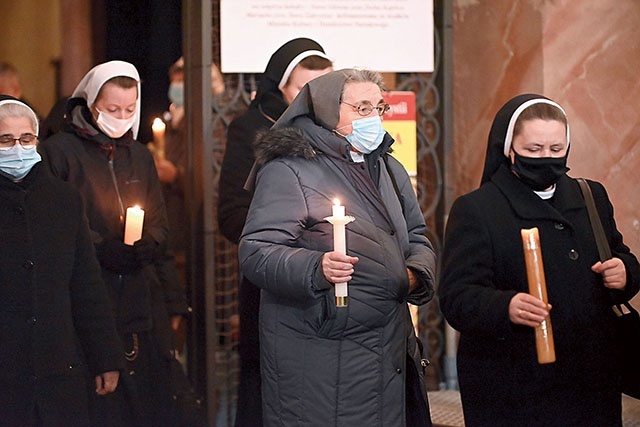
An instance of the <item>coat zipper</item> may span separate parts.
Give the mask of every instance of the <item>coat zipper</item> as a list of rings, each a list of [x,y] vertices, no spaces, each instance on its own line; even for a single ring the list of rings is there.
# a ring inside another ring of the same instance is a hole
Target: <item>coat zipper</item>
[[[109,158],[108,162],[109,168],[110,173],[118,201],[120,213],[120,221],[122,228],[124,225],[124,207],[116,176],[114,167],[114,163],[113,159],[115,150],[115,144],[114,144],[109,154]],[[122,284],[123,278],[122,274],[119,274],[118,276],[120,284]]]

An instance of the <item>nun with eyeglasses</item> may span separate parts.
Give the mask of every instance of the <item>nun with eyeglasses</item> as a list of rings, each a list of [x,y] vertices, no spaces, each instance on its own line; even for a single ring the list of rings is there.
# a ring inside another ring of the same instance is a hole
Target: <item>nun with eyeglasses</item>
[[[124,360],[113,313],[92,244],[82,197],[74,187],[50,175],[37,150],[38,120],[34,111],[21,101],[6,95],[0,95],[0,240],[0,389],[0,424],[27,426],[54,425],[89,426],[89,394],[105,396],[116,390]]]
[[[257,140],[256,163],[249,184],[255,183],[255,191],[240,241],[239,257],[243,274],[261,289],[259,321],[264,425],[333,426],[431,426],[431,421],[423,378],[425,365],[406,304],[424,305],[433,297],[436,259],[434,250],[426,235],[426,224],[407,172],[389,153],[394,140],[383,128],[382,115],[390,109],[383,97],[384,86],[380,74],[369,70],[345,69],[327,73],[308,82],[269,132]],[[346,254],[334,246],[334,229],[328,217],[346,215],[356,218],[344,226]],[[340,283],[347,283],[347,295],[341,292]]]

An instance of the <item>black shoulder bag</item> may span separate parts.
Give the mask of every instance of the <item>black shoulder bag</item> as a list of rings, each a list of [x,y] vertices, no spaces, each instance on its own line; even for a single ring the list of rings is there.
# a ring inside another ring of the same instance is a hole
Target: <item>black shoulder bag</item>
[[[616,317],[617,343],[619,347],[620,355],[618,362],[622,374],[621,383],[621,392],[640,400],[640,315],[630,303],[624,302],[611,306]],[[584,197],[597,246],[600,260],[604,262],[612,257],[611,251],[603,229],[599,215],[597,211],[591,190],[586,180],[579,178],[577,180]]]

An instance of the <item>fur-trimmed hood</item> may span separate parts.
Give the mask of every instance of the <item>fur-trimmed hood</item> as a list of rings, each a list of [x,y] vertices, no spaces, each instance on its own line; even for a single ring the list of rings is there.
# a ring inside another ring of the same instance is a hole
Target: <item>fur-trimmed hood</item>
[[[273,129],[257,136],[254,146],[255,161],[244,186],[245,190],[252,191],[258,170],[271,160],[288,157],[297,157],[311,160],[316,158],[320,155],[331,157],[338,161],[351,162],[350,145],[347,140],[337,135],[333,132],[316,124],[309,116],[302,116],[294,119],[293,126]],[[380,147],[366,157],[375,162],[379,156],[392,151],[391,147],[394,141],[390,134],[386,133]]]
[[[255,161],[244,186],[245,190],[252,191],[258,170],[271,160],[288,157],[297,157],[311,160],[317,158],[320,153],[345,161],[350,161],[349,150],[349,143],[332,132],[316,124],[309,117],[303,116],[296,118],[292,126],[274,129],[258,135],[254,144]]]
[[[309,117],[300,117],[295,120],[294,126],[275,129],[258,135],[254,144],[255,161],[254,168],[259,167],[274,159],[284,157],[300,157],[308,159],[315,159],[319,153],[346,161],[351,161],[350,150],[350,145],[347,140],[337,135],[333,132],[315,124]],[[376,158],[383,153],[392,151],[391,147],[394,141],[387,132],[380,147],[368,156]]]
[[[349,144],[345,139],[326,129],[314,123],[312,119],[306,116],[302,116],[295,119],[291,126],[270,130],[257,136],[254,146],[255,162],[248,181],[252,181],[252,176],[262,166],[273,159],[288,157],[298,157],[308,159],[315,159],[319,153],[344,160],[349,160]]]
[[[300,129],[290,127],[267,132],[259,135],[254,145],[254,150],[256,159],[255,164],[259,167],[274,159],[284,157],[301,157],[307,159],[314,159],[318,154],[306,139],[304,134]]]
[[[319,152],[335,157],[342,157],[347,160],[349,147],[348,142],[329,131],[317,125],[308,117],[300,117],[295,120],[295,125],[293,126],[270,130],[257,136],[253,146],[255,158],[254,163],[245,183],[244,188],[249,191],[253,190],[258,170],[271,160],[288,157],[297,157],[311,160],[317,158]]]

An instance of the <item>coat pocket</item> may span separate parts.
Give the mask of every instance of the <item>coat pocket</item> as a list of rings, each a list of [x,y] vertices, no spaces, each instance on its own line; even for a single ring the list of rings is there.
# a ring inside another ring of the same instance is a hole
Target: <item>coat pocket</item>
[[[339,338],[342,334],[346,326],[348,317],[349,307],[336,307],[334,299],[333,293],[327,292],[313,305],[305,311],[305,322],[317,336],[325,338]]]

